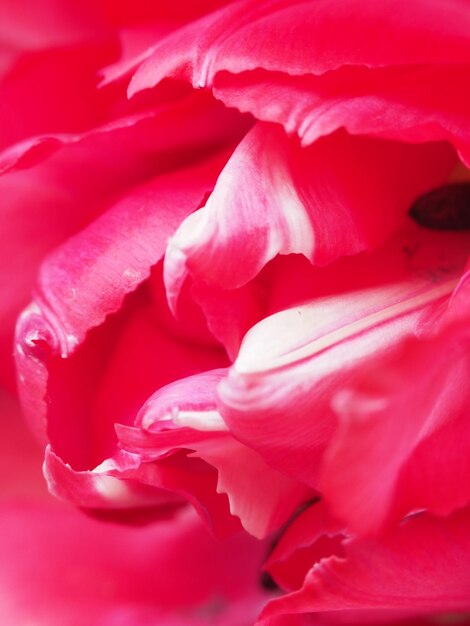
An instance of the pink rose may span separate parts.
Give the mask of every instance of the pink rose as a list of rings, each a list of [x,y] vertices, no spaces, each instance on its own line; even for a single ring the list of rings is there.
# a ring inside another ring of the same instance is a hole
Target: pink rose
[[[241,531],[274,542],[263,566],[282,591],[264,609],[258,623],[271,626],[315,622],[412,619],[470,610],[470,444],[468,360],[470,302],[468,273],[470,177],[469,97],[466,82],[470,60],[470,15],[467,2],[320,0],[301,2],[245,0],[231,3],[202,3],[199,18],[184,4],[172,15],[126,4],[113,5],[56,13],[72,30],[59,45],[40,23],[29,27],[42,44],[35,51],[8,57],[5,101],[14,113],[1,161],[8,218],[5,240],[8,259],[1,268],[10,279],[3,317],[11,322],[35,284],[31,303],[18,318],[15,346],[19,391],[26,418],[46,448],[44,471],[50,492],[100,516],[129,522],[185,515],[188,500],[219,538]],[[37,106],[22,114],[26,94],[37,90]]]

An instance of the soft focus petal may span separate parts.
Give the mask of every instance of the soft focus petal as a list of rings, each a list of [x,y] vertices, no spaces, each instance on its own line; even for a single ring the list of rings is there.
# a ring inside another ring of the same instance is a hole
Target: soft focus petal
[[[52,499],[40,486],[39,460],[13,400],[3,392],[0,396],[2,498],[0,516],[0,550],[2,557],[0,568],[0,619],[7,624],[37,624],[41,626],[78,626],[84,623],[91,626],[154,626],[162,624],[170,626],[250,626],[267,598],[258,583],[259,569],[266,546],[241,532],[229,540],[215,540],[189,509],[157,525],[124,526],[99,522]]]
[[[50,49],[25,55],[20,60],[0,81],[0,109],[1,119],[0,148],[5,150],[9,145],[28,139],[33,136],[66,133],[80,133],[101,124],[108,105],[107,95],[98,91],[96,87],[98,68],[116,58],[116,46],[111,34],[106,38],[60,49]],[[30,93],[35,92],[34,107],[31,106]]]
[[[231,623],[224,620],[224,615],[234,613],[239,603],[246,613],[240,624],[249,626],[262,606],[263,596],[257,589],[257,572],[264,548],[243,534],[221,543],[213,539],[194,516],[187,512],[175,520],[151,526],[134,528],[101,523],[90,519],[75,511],[51,505],[25,505],[2,507],[0,541],[3,558],[0,570],[0,585],[2,592],[0,615],[4,623],[15,624],[35,623],[41,626],[78,626],[85,623],[90,626],[154,626],[158,624],[202,626]]]
[[[1,434],[0,471],[0,498],[1,502],[22,498],[33,500],[42,500],[49,497],[47,493],[41,471],[43,456],[41,449],[32,436],[25,422],[17,399],[0,386],[0,430]]]

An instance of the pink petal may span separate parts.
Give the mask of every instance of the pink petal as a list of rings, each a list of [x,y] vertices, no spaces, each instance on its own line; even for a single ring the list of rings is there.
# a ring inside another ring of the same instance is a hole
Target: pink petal
[[[211,333],[215,337],[224,345],[231,360],[235,359],[240,347],[243,337],[252,326],[263,318],[266,308],[267,293],[269,288],[263,285],[263,276],[258,280],[254,280],[240,288],[230,290],[224,289],[201,282],[192,285],[191,293],[195,301],[199,303]],[[182,308],[181,297],[178,298],[178,315],[180,318]]]
[[[4,149],[12,144],[26,140],[33,136],[83,132],[101,124],[108,102],[106,95],[96,90],[96,79],[98,69],[115,58],[116,50],[112,35],[108,34],[93,42],[78,42],[74,45],[60,48],[55,48],[24,54],[0,82],[0,105],[1,133],[0,148]],[[30,96],[32,92],[36,93],[33,107]]]
[[[49,449],[45,460],[44,471],[50,492],[57,497],[84,508],[100,518],[127,523],[139,523],[165,519],[172,516],[176,510],[187,502],[191,503],[198,514],[217,537],[222,538],[229,536],[240,530],[239,520],[230,513],[227,497],[216,492],[217,477],[215,470],[199,459],[190,459],[183,451],[156,462],[144,462],[139,455],[121,451],[91,471],[78,471],[71,468]]]
[[[159,108],[156,114],[135,115],[88,133],[65,145],[48,160],[27,170],[0,177],[0,191],[3,199],[2,208],[2,259],[6,260],[0,264],[0,280],[5,287],[0,306],[0,316],[3,320],[0,341],[6,353],[11,353],[14,320],[29,301],[40,261],[49,250],[86,225],[110,206],[117,203],[119,196],[124,200],[133,186],[143,182],[170,168],[184,166],[198,153],[206,154],[211,148],[225,143],[243,130],[245,122],[231,112],[227,118],[227,111],[206,94],[198,93],[177,104]],[[0,365],[3,378],[11,374],[11,360],[3,359]],[[15,275],[15,281],[11,281],[11,275]]]
[[[305,146],[343,126],[350,132],[415,142],[449,140],[456,146],[465,161],[470,163],[469,137],[466,119],[469,95],[465,89],[468,72],[468,16],[465,3],[459,0],[445,4],[429,4],[421,0],[406,12],[402,11],[400,0],[382,6],[372,2],[330,0],[323,2],[249,2],[239,3],[209,16],[163,41],[139,69],[131,82],[130,93],[154,86],[167,76],[190,81],[194,87],[209,86],[227,105],[255,115],[258,119],[283,124],[287,132],[297,132]]]
[[[151,183],[129,194],[89,226],[54,252],[42,269],[36,305],[22,316],[18,330],[18,364],[20,375],[20,391],[24,394],[25,408],[37,431],[45,409],[40,407],[44,396],[46,371],[43,362],[47,351],[64,356],[71,353],[82,340],[89,329],[102,323],[106,316],[119,308],[126,293],[133,290],[148,276],[151,266],[159,260],[167,238],[185,215],[199,204],[217,172],[218,160],[207,162],[201,166],[161,176]],[[42,343],[42,347],[38,354],[34,355],[34,346]]]
[[[103,35],[104,25],[96,9],[96,5],[88,2],[64,2],[60,0],[49,0],[47,8],[47,19],[45,19],[44,6],[36,0],[25,0],[22,4],[23,11],[18,11],[18,6],[15,0],[3,0],[0,9],[0,39],[5,47],[10,46],[18,56],[22,51],[39,51],[74,44],[88,40],[94,35]]]
[[[235,626],[252,623],[267,598],[258,585],[259,568],[266,546],[241,533],[228,540],[215,540],[188,509],[156,525],[124,526],[96,521],[69,507],[65,507],[45,493],[40,474],[40,461],[13,401],[2,392],[0,396],[0,413],[2,421],[1,462],[2,501],[0,515],[0,587],[2,591],[0,618],[4,624],[24,624],[38,620],[49,626],[80,626],[85,622],[91,626],[147,626],[157,623],[178,626],[208,626],[212,624]]]
[[[172,381],[225,363],[225,357],[221,351],[194,346],[168,334],[156,324],[152,308],[145,300],[146,291],[142,289],[129,298],[119,313],[89,335],[82,346],[66,359],[47,355],[47,347],[36,343],[24,359],[25,368],[42,368],[42,372],[21,370],[29,397],[27,409],[35,409],[34,423],[44,419],[55,454],[47,453],[45,471],[50,490],[57,496],[87,508],[120,520],[157,517],[167,514],[170,507],[189,499],[218,534],[226,535],[239,528],[239,521],[230,514],[227,497],[216,493],[217,475],[214,469],[199,459],[188,459],[185,452],[156,464],[143,464],[139,455],[116,454],[115,421],[132,423],[139,409],[152,391]],[[46,381],[50,400],[48,408],[42,403]],[[33,332],[37,332],[38,324],[33,318]],[[101,463],[108,456],[113,457]]]
[[[33,166],[48,158],[51,155],[65,143],[63,137],[59,135],[49,137],[45,136],[36,137],[19,142],[1,152],[0,157],[0,175],[3,175],[10,170],[28,168]]]
[[[112,472],[113,468],[106,470],[106,466],[90,471],[76,471],[62,461],[48,445],[46,452],[44,466],[44,473],[50,493],[59,498],[70,502],[77,506],[93,510],[103,510],[110,509],[117,510],[116,518],[119,519],[119,512],[136,511],[139,516],[144,512],[157,517],[161,517],[184,503],[181,497],[161,489],[141,484],[135,481],[113,476]]]
[[[87,330],[102,323],[105,317],[119,308],[125,294],[133,290],[149,276],[150,269],[162,256],[168,239],[184,217],[197,207],[213,185],[224,156],[218,155],[199,165],[162,175],[127,194],[99,218],[51,254],[41,269],[37,299],[39,306],[47,307],[59,321],[60,333],[63,337],[62,353],[66,354],[82,341]]]
[[[177,32],[156,48],[150,58],[141,66],[131,82],[130,93],[154,86],[165,77],[183,78],[192,82],[195,87],[210,86],[217,72],[228,71],[235,74],[245,71],[261,68],[293,75],[318,74],[346,65],[363,65],[371,67],[412,63],[464,63],[470,60],[468,49],[468,14],[465,2],[457,0],[445,4],[433,4],[420,0],[404,12],[400,0],[386,3],[329,0],[321,2],[292,2],[288,0],[256,2],[245,0],[206,17]]]
[[[323,560],[311,569],[302,588],[298,591],[272,601],[265,609],[260,624],[273,626],[283,623],[283,615],[309,613],[346,611],[345,615],[354,619],[354,613],[360,610],[380,610],[395,611],[422,614],[443,611],[465,611],[469,609],[470,574],[467,566],[470,550],[470,515],[467,509],[446,519],[435,519],[426,515],[418,515],[405,520],[400,527],[379,540],[352,539],[345,544],[346,558],[342,559],[335,557]]]
[[[240,144],[220,176],[206,206],[187,218],[170,241],[165,259],[165,279],[170,305],[175,309],[177,296],[187,273],[199,280],[225,288],[238,288],[254,277],[268,261],[278,254],[301,253],[315,264],[323,265],[347,254],[352,254],[375,247],[403,223],[405,213],[414,198],[431,187],[445,180],[455,162],[450,149],[443,145],[412,146],[364,138],[354,138],[341,131],[303,150],[295,139],[289,139],[276,125],[258,124]]]
[[[257,538],[264,538],[282,526],[292,515],[298,507],[312,496],[312,491],[302,484],[285,476],[268,465],[259,454],[230,437],[224,439],[212,439],[197,446],[195,454],[218,469],[218,478],[217,488],[219,492],[226,493],[229,498],[231,513],[239,517],[245,530]]]
[[[314,502],[304,511],[300,512],[284,531],[269,556],[264,567],[284,589],[292,590],[302,587],[305,576],[312,567],[322,559],[334,555],[340,557],[344,557],[344,549],[342,545],[345,537],[343,526],[329,514],[323,502]]]
[[[358,533],[377,532],[384,524],[395,520],[412,510],[424,509],[444,516],[470,502],[470,491],[466,477],[470,471],[470,449],[467,382],[469,374],[467,322],[456,328],[450,327],[432,340],[408,340],[393,353],[365,368],[333,400],[340,417],[340,428],[326,456],[322,486],[333,511]]]
[[[65,359],[43,352],[47,369],[43,373],[48,376],[47,389],[50,400],[47,412],[28,413],[33,425],[38,427],[47,414],[48,436],[58,454],[76,469],[90,469],[115,452],[116,441],[114,423],[132,424],[142,406],[154,391],[178,379],[226,365],[226,357],[220,348],[195,345],[168,334],[155,318],[152,304],[148,300],[147,291],[144,287],[127,299],[121,311],[88,336],[83,345],[72,355]],[[25,378],[23,391],[29,394],[30,401],[34,403],[43,397],[33,386],[41,377],[34,376],[29,378],[31,384],[27,386],[28,377],[25,370],[20,371]],[[39,367],[41,355],[36,347],[36,357],[28,355],[21,359],[26,367]],[[24,408],[30,412],[35,406],[28,404]],[[38,324],[34,323],[31,332],[37,332]]]
[[[99,85],[101,87],[119,80],[130,75],[149,55],[152,47],[167,36],[175,28],[179,26],[178,22],[174,23],[166,21],[164,22],[135,26],[120,30],[118,34],[121,46],[121,54],[119,60],[101,70],[102,79]]]
[[[311,490],[269,467],[258,454],[233,439],[229,434],[193,430],[189,428],[174,429],[151,434],[126,427],[118,427],[121,446],[140,456],[142,473],[135,471],[137,480],[149,480],[145,477],[151,475],[159,476],[158,483],[152,478],[150,483],[176,488],[177,465],[172,464],[174,477],[162,482],[161,473],[173,457],[179,459],[178,448],[192,450],[187,460],[187,472],[193,474],[198,473],[197,483],[189,483],[186,492],[179,491],[189,498],[199,512],[203,511],[203,518],[209,518],[211,527],[217,532],[225,534],[229,531],[221,525],[220,499],[215,497],[215,492],[227,495],[231,514],[239,518],[244,529],[255,537],[264,538],[279,528],[288,520],[299,505],[311,496]],[[213,484],[212,475],[201,473],[200,458],[218,472],[217,485]],[[211,490],[215,490],[210,502],[207,494]],[[226,528],[234,528],[233,522],[229,527],[225,521]],[[204,482],[207,486],[201,492]]]
[[[51,491],[56,495],[89,509],[100,511],[113,509],[112,517],[118,519],[132,519],[138,516],[161,516],[175,500],[189,499],[204,518],[209,520],[217,533],[225,535],[239,528],[239,522],[230,512],[226,496],[217,494],[217,477],[215,469],[199,459],[187,458],[187,451],[157,463],[143,463],[140,456],[116,454],[115,422],[132,423],[145,401],[154,390],[191,374],[226,364],[226,358],[221,348],[197,345],[170,334],[158,324],[158,316],[154,315],[147,284],[129,296],[119,312],[86,336],[84,343],[65,359],[60,357],[54,335],[50,335],[45,318],[32,310],[22,321],[27,340],[18,356],[26,410],[34,426],[47,434],[55,454],[47,454],[45,471]],[[49,400],[47,407],[43,399],[47,390]]]
[[[304,146],[344,126],[352,134],[363,134],[414,143],[429,141],[448,140],[468,159],[470,138],[466,121],[468,106],[468,92],[464,89],[469,71],[468,66],[412,65],[408,67],[395,66],[371,70],[364,67],[347,67],[319,76],[303,76],[295,77],[258,70],[237,75],[221,74],[214,82],[214,94],[228,105],[254,114],[258,119],[282,124],[288,132],[298,134]]]
[[[245,336],[237,359],[228,377],[219,385],[220,409],[225,421],[237,439],[261,453],[268,463],[314,488],[318,488],[318,473],[323,453],[335,431],[337,420],[331,408],[332,396],[345,386],[358,367],[375,363],[381,352],[400,342],[407,335],[425,332],[432,324],[430,317],[436,306],[450,296],[466,263],[468,247],[468,233],[431,232],[412,225],[374,255],[361,255],[340,261],[325,268],[313,268],[301,277],[311,285],[311,293],[307,302],[268,317],[257,325]]]
[[[169,433],[178,438],[181,433],[187,427],[206,432],[219,431],[223,432],[227,430],[222,420],[213,415],[217,412],[216,401],[217,403],[216,388],[226,373],[226,368],[220,368],[185,378],[180,378],[174,382],[161,388],[150,397],[139,412],[134,423],[146,431],[164,435],[164,431],[171,429],[178,429],[178,433]]]
[[[109,464],[110,475],[120,478],[134,480],[141,484],[167,490],[183,498],[191,503],[200,517],[218,538],[225,538],[240,530],[240,520],[231,513],[227,496],[217,491],[217,471],[201,459],[193,458],[185,451],[181,451],[154,462],[146,462],[137,455],[131,453],[123,452],[116,454]]]
[[[240,24],[248,23],[259,15],[266,13],[267,9],[252,0],[245,0],[244,2],[232,3],[226,8],[222,9],[189,24],[164,40],[161,44],[156,46],[147,60],[141,65],[131,81],[128,92],[130,97],[140,91],[154,86],[166,77],[187,80],[197,87],[206,87],[206,81],[201,75],[205,73],[203,67],[211,57],[208,52],[213,44],[219,39],[224,39],[239,28]]]
[[[17,400],[0,386],[0,425],[2,436],[0,443],[0,501],[10,501],[14,499],[27,498],[35,501],[49,498],[41,472],[41,467],[43,459],[43,454],[27,427]]]
[[[156,525],[135,528],[97,522],[76,511],[50,503],[46,505],[27,504],[1,507],[0,547],[3,558],[0,567],[0,584],[3,595],[0,617],[5,624],[22,624],[38,622],[52,626],[131,626],[149,626],[157,623],[170,626],[235,626],[234,614],[245,611],[244,619],[237,624],[251,624],[266,598],[257,588],[258,567],[264,551],[264,545],[242,534],[222,542],[214,540],[197,519],[187,511],[176,519]],[[216,599],[219,611],[214,615]]]
[[[239,517],[245,529],[256,537],[264,537],[284,524],[300,504],[311,496],[311,491],[304,486],[284,476],[268,466],[258,454],[236,441],[225,431],[225,426],[217,412],[215,389],[226,371],[218,370],[178,381],[160,390],[146,403],[138,417],[138,421],[148,432],[119,427],[117,431],[122,446],[131,452],[141,455],[144,462],[166,458],[179,449],[186,448],[194,451],[190,456],[202,459],[218,471],[217,493],[227,493],[231,513]]]

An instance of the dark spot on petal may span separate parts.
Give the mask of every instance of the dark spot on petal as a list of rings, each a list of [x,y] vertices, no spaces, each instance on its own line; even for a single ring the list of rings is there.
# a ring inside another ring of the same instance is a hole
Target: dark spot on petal
[[[420,196],[413,204],[410,209],[409,213],[416,223],[426,228],[445,231],[461,231],[470,229],[470,183],[464,182],[443,185]]]
[[[270,591],[280,590],[280,588],[269,573],[265,571],[264,570],[261,574],[260,580],[260,584],[263,589]]]

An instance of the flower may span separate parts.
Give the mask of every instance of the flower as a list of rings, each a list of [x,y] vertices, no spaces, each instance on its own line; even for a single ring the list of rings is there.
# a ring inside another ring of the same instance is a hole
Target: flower
[[[38,272],[32,302],[18,318],[15,349],[21,401],[30,425],[46,445],[44,472],[51,492],[99,516],[130,522],[184,515],[189,500],[218,537],[244,530],[260,540],[275,540],[264,567],[285,593],[267,603],[258,623],[273,626],[314,621],[426,619],[429,614],[468,611],[470,534],[468,379],[469,122],[466,83],[470,51],[467,3],[399,2],[239,0],[176,25],[157,13],[114,19],[100,33],[103,57],[93,47],[84,74],[94,99],[89,117],[36,126],[0,155],[14,202],[43,209],[45,230],[55,232],[36,251],[27,276],[7,301],[15,314],[34,273]],[[71,217],[61,229],[50,228],[66,208]],[[121,58],[112,55],[113,35],[122,41]],[[103,77],[99,89],[92,81],[99,68]]]

